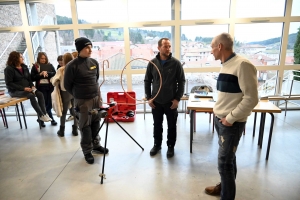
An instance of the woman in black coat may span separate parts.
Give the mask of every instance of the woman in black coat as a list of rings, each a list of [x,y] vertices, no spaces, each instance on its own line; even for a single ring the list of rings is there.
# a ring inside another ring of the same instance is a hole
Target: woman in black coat
[[[31,75],[32,81],[36,81],[36,88],[43,93],[46,109],[48,116],[52,119],[51,121],[51,125],[57,125],[57,122],[54,120],[51,109],[52,109],[52,104],[51,93],[53,92],[54,88],[50,81],[50,80],[56,73],[55,69],[53,65],[49,63],[48,58],[45,52],[39,52],[38,54],[37,61],[32,67],[31,71]]]
[[[27,66],[23,62],[23,56],[18,52],[14,51],[9,54],[9,56],[7,61],[7,65],[4,71],[5,75],[5,82],[9,93],[11,97],[27,97],[30,101],[32,106],[38,115],[40,120],[44,122],[51,121],[51,119],[47,116],[43,94],[35,88],[31,80],[31,77]],[[37,97],[38,101],[34,98]]]

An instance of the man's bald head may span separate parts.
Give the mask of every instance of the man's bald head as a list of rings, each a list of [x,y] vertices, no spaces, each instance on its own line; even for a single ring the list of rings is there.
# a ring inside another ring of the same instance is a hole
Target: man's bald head
[[[212,42],[214,46],[219,45],[217,44],[222,44],[224,46],[225,50],[232,51],[233,49],[233,39],[230,34],[226,33],[220,33],[222,34],[218,35],[214,38]]]

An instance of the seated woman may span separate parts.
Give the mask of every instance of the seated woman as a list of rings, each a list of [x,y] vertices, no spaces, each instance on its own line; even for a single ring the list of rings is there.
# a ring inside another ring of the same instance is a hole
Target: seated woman
[[[44,98],[42,93],[35,88],[31,80],[31,77],[27,66],[23,62],[23,56],[19,52],[13,51],[9,55],[6,65],[7,65],[4,71],[5,75],[5,82],[9,93],[11,97],[27,97],[30,101],[32,106],[36,112],[39,117],[39,121],[40,120],[44,122],[47,122],[52,120],[46,113]],[[37,101],[35,97],[39,100]]]

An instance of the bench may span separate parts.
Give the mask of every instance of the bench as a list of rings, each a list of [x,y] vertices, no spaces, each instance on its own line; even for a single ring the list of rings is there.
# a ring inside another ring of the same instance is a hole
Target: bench
[[[3,120],[4,125],[7,129],[8,127],[8,125],[5,112],[5,108],[11,106],[16,106],[17,114],[18,120],[19,118],[20,127],[22,130],[22,124],[19,109],[18,104],[20,103],[23,116],[24,124],[25,124],[25,128],[27,129],[27,125],[25,116],[24,109],[22,102],[28,100],[26,97],[24,98],[12,98],[9,102],[2,104],[0,104],[0,110]]]

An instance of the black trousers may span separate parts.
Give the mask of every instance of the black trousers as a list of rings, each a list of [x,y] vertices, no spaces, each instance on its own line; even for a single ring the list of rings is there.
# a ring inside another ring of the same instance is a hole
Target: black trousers
[[[51,110],[52,108],[52,103],[51,94],[53,91],[53,86],[51,86],[48,84],[43,85],[41,84],[37,89],[42,92],[44,97],[46,110],[47,113],[52,120],[54,120],[53,117]]]
[[[154,102],[155,107],[152,111],[154,126],[153,134],[154,140],[155,145],[156,145],[160,146],[162,142],[163,138],[163,120],[164,114],[166,115],[168,128],[167,133],[167,145],[170,146],[174,147],[176,142],[177,132],[177,121],[178,113],[177,109],[171,109],[172,102],[165,104],[160,104],[156,102]]]

